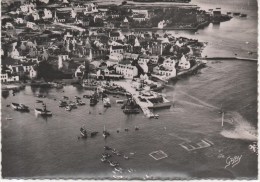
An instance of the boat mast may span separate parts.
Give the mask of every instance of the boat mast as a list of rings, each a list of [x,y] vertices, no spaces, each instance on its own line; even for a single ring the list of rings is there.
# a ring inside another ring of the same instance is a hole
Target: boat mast
[[[224,112],[222,110],[222,126],[223,128],[224,120]]]

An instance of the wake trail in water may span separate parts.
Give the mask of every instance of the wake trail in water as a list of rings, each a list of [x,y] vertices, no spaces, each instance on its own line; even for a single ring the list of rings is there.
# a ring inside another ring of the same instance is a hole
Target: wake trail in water
[[[257,141],[257,129],[248,122],[239,112],[235,111],[225,111],[225,118],[224,123],[228,123],[233,125],[234,127],[234,129],[228,130],[222,130],[220,134],[225,137],[227,138],[238,139],[254,141]],[[194,96],[188,94],[182,91],[176,91],[200,103],[201,105],[193,103],[189,103],[192,104],[194,106],[202,106],[213,109],[220,110],[221,108],[208,103]],[[176,92],[175,95],[176,97]],[[185,102],[187,101],[182,101]]]
[[[229,117],[233,125],[235,126],[233,130],[225,130],[221,131],[221,135],[227,138],[238,139],[254,141],[257,141],[257,131],[255,127],[253,126],[237,112],[233,111],[226,113],[227,118],[228,117]]]

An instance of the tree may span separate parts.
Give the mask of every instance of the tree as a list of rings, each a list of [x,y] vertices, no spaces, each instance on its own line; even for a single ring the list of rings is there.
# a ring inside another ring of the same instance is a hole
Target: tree
[[[122,5],[126,5],[127,3],[127,1],[123,1],[122,4]]]

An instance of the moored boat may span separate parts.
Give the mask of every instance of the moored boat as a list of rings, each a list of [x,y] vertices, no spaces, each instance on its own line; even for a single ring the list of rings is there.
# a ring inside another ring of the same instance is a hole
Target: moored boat
[[[80,133],[83,138],[87,138],[87,130],[82,127],[80,129]]]
[[[103,99],[104,107],[111,107],[110,99],[108,97]]]
[[[37,115],[48,116],[52,116],[52,112],[46,109],[46,105],[44,103],[43,105],[43,109],[39,108],[35,108],[35,112]]]
[[[13,103],[11,105],[13,109],[18,111],[29,112],[29,107],[24,105],[25,104]]]
[[[240,14],[240,17],[247,17],[247,14]]]
[[[98,101],[97,92],[96,92],[91,96],[90,101],[90,106],[95,106],[96,105]]]

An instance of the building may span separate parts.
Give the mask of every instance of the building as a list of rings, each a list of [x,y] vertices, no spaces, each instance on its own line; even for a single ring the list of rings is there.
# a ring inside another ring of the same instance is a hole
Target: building
[[[63,64],[65,60],[66,62],[69,58],[69,56],[67,55],[58,55],[58,69],[62,69],[63,68]]]
[[[150,57],[150,63],[155,64],[159,63],[158,62],[159,56],[153,56],[155,55],[151,56]]]
[[[29,76],[32,80],[33,79],[37,77],[37,73],[38,73],[35,67],[31,67],[33,68],[29,71]]]
[[[51,11],[45,8],[44,11],[44,16],[41,18],[46,19],[52,19],[53,18],[52,13]]]
[[[120,38],[120,33],[118,32],[109,32],[109,38],[114,41],[121,39]]]
[[[141,22],[146,21],[146,15],[142,14],[136,14],[138,15],[133,15],[133,20],[136,21]]]
[[[115,53],[122,53],[120,54],[124,53],[124,47],[122,46],[110,46],[110,54]]]
[[[145,18],[149,18],[149,15],[148,10],[138,9],[132,9],[132,11],[134,15],[141,14],[145,15]]]
[[[176,61],[174,59],[168,58],[169,59],[165,59],[162,65],[164,67],[168,69],[176,68],[175,67]]]
[[[164,21],[160,21],[158,24],[158,29],[163,29],[165,25],[165,21],[163,20]]]
[[[125,65],[119,64],[116,67],[116,73],[119,74],[124,75],[125,78],[132,78],[138,75],[138,71],[137,67],[129,65]]]
[[[138,60],[138,64],[142,63],[146,63],[146,64],[150,61],[150,57],[147,55],[144,54],[140,56]]]
[[[79,79],[83,79],[85,70],[85,66],[83,65],[81,65],[76,69],[75,74],[75,78]]]
[[[20,24],[24,24],[25,22],[23,18],[18,17],[15,19],[15,23]]]
[[[191,66],[189,61],[188,61],[184,55],[183,55],[180,61],[179,62],[178,67],[179,65],[180,69],[190,69]]]
[[[112,53],[109,55],[109,59],[114,60],[120,61],[123,60],[124,57],[123,54],[119,53]]]

